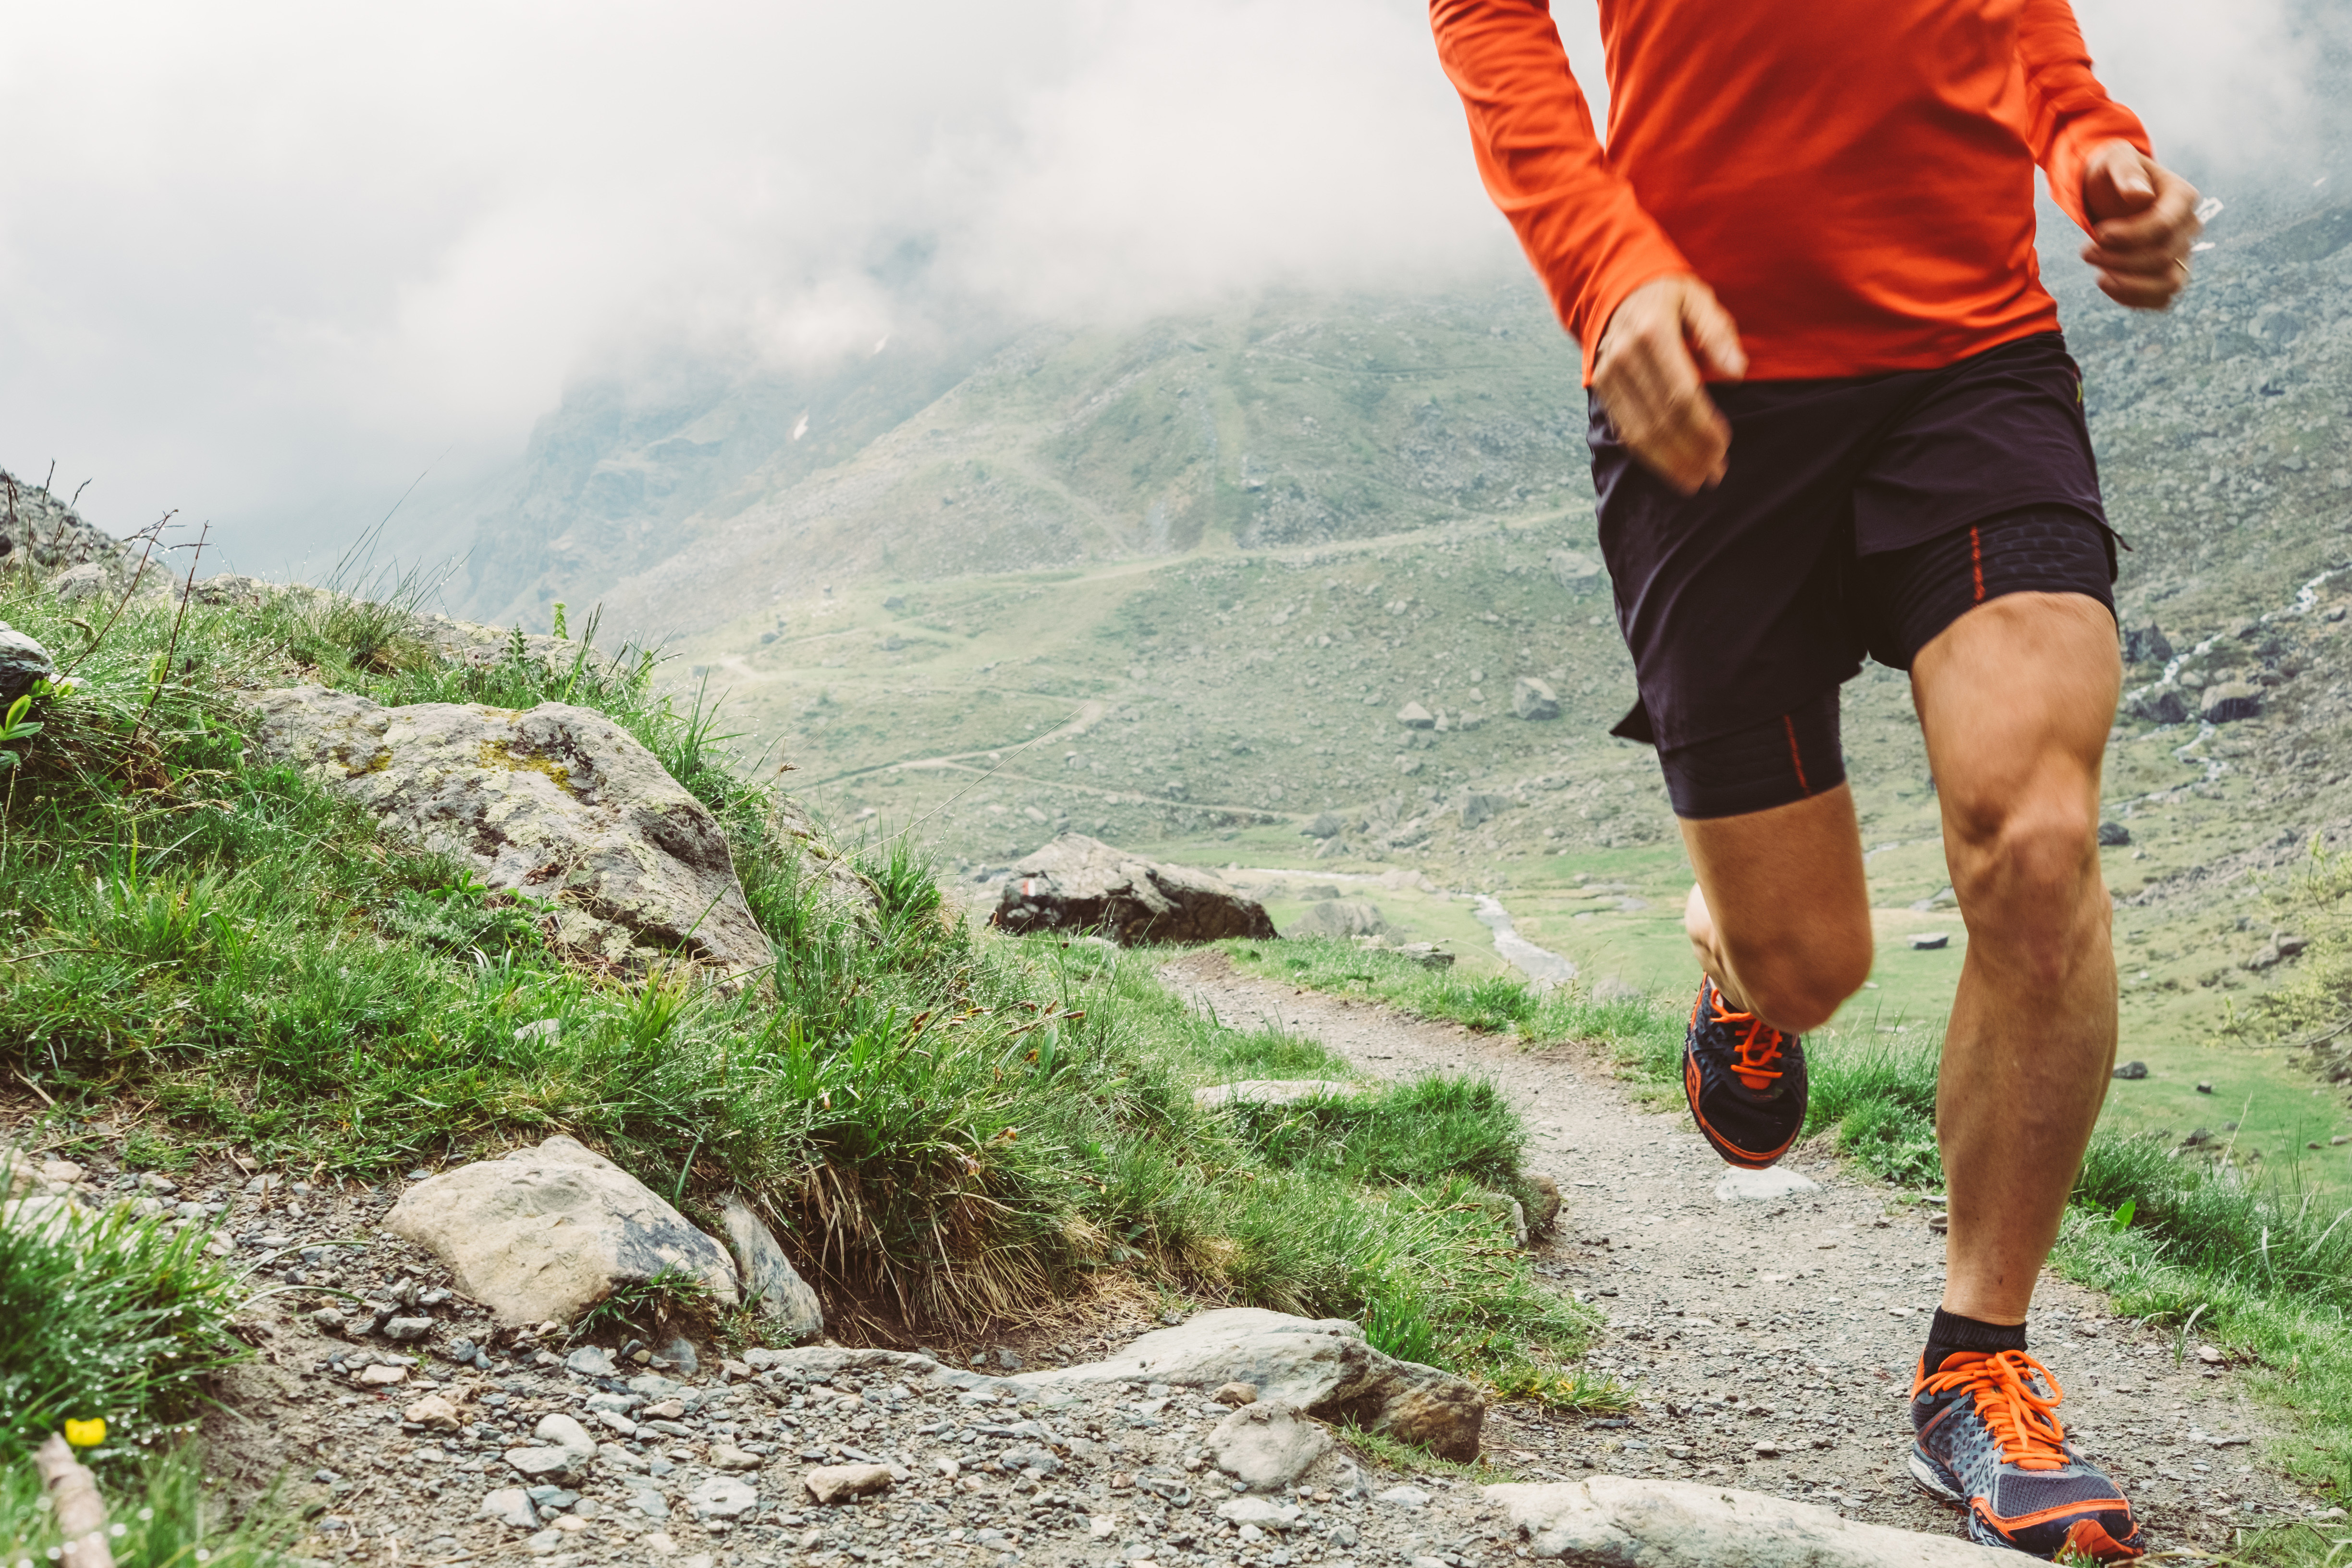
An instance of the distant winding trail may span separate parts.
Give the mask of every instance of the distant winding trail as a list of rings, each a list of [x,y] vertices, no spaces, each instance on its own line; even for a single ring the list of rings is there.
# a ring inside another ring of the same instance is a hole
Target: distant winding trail
[[[1639,1107],[1604,1061],[1580,1046],[1526,1050],[1511,1042],[1236,973],[1222,952],[1197,952],[1167,964],[1162,977],[1193,1006],[1245,1026],[1265,1022],[1318,1039],[1372,1076],[1399,1079],[1442,1068],[1488,1077],[1508,1094],[1532,1132],[1529,1167],[1559,1181],[1567,1207],[1536,1264],[1539,1273],[1602,1310],[1611,1325],[1591,1360],[1642,1389],[1642,1406],[1627,1426],[1609,1428],[1509,1405],[1490,1417],[1488,1455],[1530,1474],[1605,1472],[1709,1479],[1830,1503],[1853,1517],[1917,1530],[1952,1531],[1957,1517],[1919,1492],[1905,1472],[1906,1388],[1942,1279],[1942,1239],[1885,1187],[1808,1143],[1782,1163],[1821,1184],[1795,1198],[1726,1203],[1715,1194],[1727,1171],[1679,1114]],[[2227,1548],[2233,1526],[2301,1513],[2307,1500],[2259,1458],[2272,1426],[2233,1372],[2176,1364],[2170,1341],[2114,1316],[2098,1295],[2045,1274],[2034,1308],[2034,1348],[2067,1390],[2061,1414],[2087,1453],[2119,1479],[2149,1525],[2152,1547]]]

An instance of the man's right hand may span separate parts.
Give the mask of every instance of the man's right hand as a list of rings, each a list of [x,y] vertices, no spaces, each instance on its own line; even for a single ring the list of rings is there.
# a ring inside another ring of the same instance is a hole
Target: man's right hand
[[[1727,473],[1731,427],[1705,389],[1704,379],[1741,380],[1748,365],[1733,321],[1706,284],[1685,273],[1656,279],[1634,289],[1620,302],[1604,329],[1595,357],[1593,385],[1620,437],[1637,459],[1685,496],[1720,481]]]

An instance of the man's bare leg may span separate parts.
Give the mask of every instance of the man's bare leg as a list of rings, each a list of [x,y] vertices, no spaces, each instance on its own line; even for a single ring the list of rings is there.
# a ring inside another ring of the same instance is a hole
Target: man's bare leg
[[[2110,940],[2111,905],[2095,843],[2103,753],[2119,691],[2120,669],[2114,620],[2105,606],[2081,595],[2015,594],[1975,607],[1928,644],[1913,662],[1914,694],[1939,792],[1948,863],[1969,939],[1941,1060],[1937,1126],[1951,1201],[1945,1310],[1985,1323],[2022,1324],[2105,1092],[2117,1039],[2116,982]]]
[[[1868,899],[1858,829],[1850,792],[1843,784],[1788,805],[1731,817],[1682,821],[1681,827],[1697,878],[1685,906],[1685,928],[1701,965],[1734,1007],[1755,1010],[1767,1023],[1791,1035],[1801,1034],[1826,1021],[1868,976],[1873,952]]]

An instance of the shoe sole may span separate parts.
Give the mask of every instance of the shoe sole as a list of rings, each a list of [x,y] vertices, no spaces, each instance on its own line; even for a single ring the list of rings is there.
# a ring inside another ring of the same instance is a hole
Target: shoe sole
[[[1923,1489],[1945,1502],[1965,1508],[1969,1500],[1959,1489],[1957,1479],[1945,1467],[1921,1452],[1915,1447],[1908,1456],[1909,1471],[1916,1482]]]
[[[1966,1534],[1972,1542],[1992,1549],[2022,1552],[2018,1545],[1984,1528],[1969,1499],[1958,1489],[1957,1479],[1940,1464],[1915,1447],[1908,1456],[1908,1470],[1916,1484],[1938,1500],[1963,1510],[1968,1514]],[[2112,1562],[2131,1562],[2144,1554],[2141,1551],[2132,1551],[2126,1556],[2103,1560]]]
[[[1702,1076],[1691,1047],[1686,1042],[1684,1057],[1685,1100],[1696,1124],[1707,1142],[1727,1164],[1748,1171],[1764,1171],[1776,1164],[1796,1140],[1795,1132],[1780,1148],[1759,1155],[1727,1142],[1706,1119],[1699,1108],[1698,1100]]]

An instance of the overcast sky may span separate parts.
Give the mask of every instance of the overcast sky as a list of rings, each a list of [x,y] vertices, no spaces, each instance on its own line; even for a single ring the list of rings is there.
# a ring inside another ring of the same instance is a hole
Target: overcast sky
[[[13,10],[0,84],[0,463],[37,479],[56,458],[60,490],[92,478],[85,510],[119,531],[175,507],[255,552],[279,548],[288,519],[324,541],[370,522],[428,462],[444,500],[514,455],[571,374],[646,344],[706,343],[788,358],[873,345],[891,319],[867,265],[909,238],[933,244],[941,282],[1031,312],[1095,315],[1155,310],[1271,282],[1375,286],[1442,282],[1509,264],[1509,239],[1475,185],[1460,120],[1414,0],[899,0],[899,4],[423,0],[394,7],[229,0],[205,6],[79,1]],[[2108,85],[2148,119],[2164,151],[2223,183],[2294,159],[2309,108],[2278,0],[2081,0],[2079,10]],[[1599,45],[1590,9],[1562,0],[1562,33],[1597,97]]]

